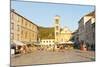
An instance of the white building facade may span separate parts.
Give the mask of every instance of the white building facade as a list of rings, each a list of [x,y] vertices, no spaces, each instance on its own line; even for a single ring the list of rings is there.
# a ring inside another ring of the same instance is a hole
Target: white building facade
[[[55,42],[55,40],[53,39],[42,39],[40,42],[41,45],[53,46]]]

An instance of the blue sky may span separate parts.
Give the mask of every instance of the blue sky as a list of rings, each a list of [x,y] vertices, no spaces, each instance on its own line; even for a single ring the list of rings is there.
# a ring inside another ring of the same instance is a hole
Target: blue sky
[[[78,26],[78,22],[80,19],[82,17],[86,14],[94,10],[95,8],[94,6],[90,5],[86,6],[88,5],[77,5],[65,4],[61,4],[45,3],[30,2],[24,1],[11,1],[11,9],[15,9],[15,11],[26,18],[30,20],[34,23],[40,26],[49,27],[53,27],[54,23],[54,16],[58,15],[61,16],[61,27],[65,27],[66,26],[72,31],[76,30]]]

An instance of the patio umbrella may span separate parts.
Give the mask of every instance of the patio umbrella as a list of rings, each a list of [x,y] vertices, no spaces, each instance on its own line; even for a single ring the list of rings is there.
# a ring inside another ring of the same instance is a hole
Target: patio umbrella
[[[20,41],[14,40],[14,42],[13,40],[14,44],[21,46],[26,45],[25,43],[24,45],[24,43]]]
[[[75,44],[71,41],[68,41],[67,44]]]

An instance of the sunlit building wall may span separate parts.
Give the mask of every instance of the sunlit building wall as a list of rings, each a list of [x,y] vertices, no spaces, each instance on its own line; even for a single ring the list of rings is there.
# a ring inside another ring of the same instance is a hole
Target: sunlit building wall
[[[11,27],[11,43],[13,43],[13,41],[20,41],[25,43],[36,42],[37,42],[38,38],[38,26],[24,17],[13,10],[11,10],[11,23],[10,21]]]

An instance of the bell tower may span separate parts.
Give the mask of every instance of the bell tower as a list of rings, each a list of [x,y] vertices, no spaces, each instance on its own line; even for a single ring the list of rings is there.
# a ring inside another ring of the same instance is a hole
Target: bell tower
[[[59,42],[59,38],[60,30],[60,16],[56,15],[54,18],[54,24],[55,36],[55,42]]]

